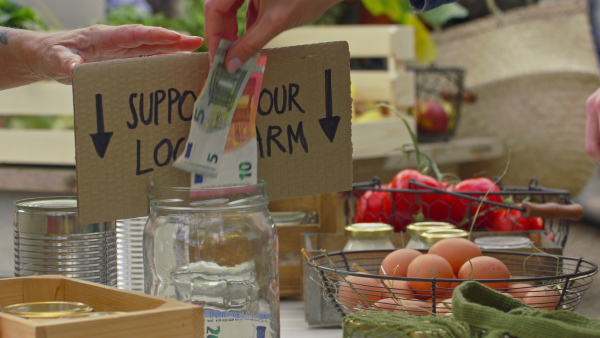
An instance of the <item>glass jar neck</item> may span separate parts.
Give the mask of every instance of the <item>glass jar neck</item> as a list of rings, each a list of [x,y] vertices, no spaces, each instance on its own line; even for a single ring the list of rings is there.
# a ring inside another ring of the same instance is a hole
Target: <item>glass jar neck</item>
[[[151,185],[150,192],[150,205],[151,209],[166,210],[181,210],[201,212],[220,211],[241,211],[255,209],[260,209],[266,207],[268,203],[268,195],[265,181],[260,181],[256,185],[201,189],[186,187],[171,187]]]

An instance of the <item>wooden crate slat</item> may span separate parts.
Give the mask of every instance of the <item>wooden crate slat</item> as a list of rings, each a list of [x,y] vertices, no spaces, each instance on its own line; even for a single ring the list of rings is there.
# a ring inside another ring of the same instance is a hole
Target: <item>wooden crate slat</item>
[[[0,129],[0,144],[3,145],[0,151],[0,163],[38,164],[57,165],[75,165],[75,142],[73,130],[56,130],[34,129]]]
[[[284,32],[272,40],[266,47],[280,47],[293,45],[310,44],[334,41],[348,41],[350,53],[351,57],[356,58],[382,58],[393,57],[397,60],[410,61],[415,60],[415,40],[413,27],[402,25],[329,25],[325,26],[305,26],[289,30]]]
[[[28,85],[0,91],[0,115],[27,115],[40,116],[73,115],[73,95],[71,86],[63,85],[53,81],[42,81]]]
[[[356,94],[355,99],[361,101],[384,101],[398,108],[403,107],[409,107],[415,104],[415,99],[414,73],[410,72],[392,73],[381,71],[356,70],[351,72],[351,80],[356,90]]]

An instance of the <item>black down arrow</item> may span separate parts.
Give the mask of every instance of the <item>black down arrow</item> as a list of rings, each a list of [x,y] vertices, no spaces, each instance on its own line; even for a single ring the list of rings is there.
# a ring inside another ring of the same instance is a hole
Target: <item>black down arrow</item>
[[[112,136],[114,132],[105,132],[103,113],[102,98],[102,94],[95,94],[96,102],[96,109],[97,129],[97,133],[93,134],[90,134],[96,151],[99,157],[103,158],[105,154]]]
[[[333,116],[332,92],[331,77],[331,69],[325,69],[325,99],[326,117],[319,120],[321,127],[328,139],[332,142],[334,141],[340,120],[340,116]]]

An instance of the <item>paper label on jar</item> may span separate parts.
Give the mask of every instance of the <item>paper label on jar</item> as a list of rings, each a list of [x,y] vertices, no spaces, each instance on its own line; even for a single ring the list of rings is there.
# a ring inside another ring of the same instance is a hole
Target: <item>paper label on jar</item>
[[[209,310],[204,310],[205,322],[205,338],[272,338],[269,328],[270,324],[270,314],[260,315],[249,315],[233,312],[224,312]]]

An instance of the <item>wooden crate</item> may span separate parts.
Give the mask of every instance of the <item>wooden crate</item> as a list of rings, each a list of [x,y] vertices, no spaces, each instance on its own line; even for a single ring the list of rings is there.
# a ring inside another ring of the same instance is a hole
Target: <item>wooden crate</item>
[[[0,128],[0,142],[3,146],[0,152],[0,163],[15,164],[64,165],[75,165],[75,138],[73,130],[21,129],[12,129]],[[0,117],[9,115],[28,116],[73,116],[73,96],[71,87],[49,80],[35,83],[25,86],[0,91]]]
[[[288,298],[297,298],[301,297],[303,288],[303,262],[301,251],[303,247],[304,241],[302,234],[307,233],[334,233],[343,231],[344,224],[344,218],[341,206],[343,199],[339,198],[334,194],[315,195],[297,198],[274,201],[269,202],[269,211],[296,211],[317,212],[318,224],[308,224],[277,226],[279,242],[279,261],[280,293],[281,297]]]
[[[204,337],[204,324],[203,311],[201,307],[182,302],[147,295],[65,277],[57,276],[36,276],[5,279],[0,280],[0,306],[29,302],[52,301],[71,301],[82,302],[89,305],[96,311],[122,311],[127,313],[108,316],[68,319],[27,319],[0,312],[0,338],[48,338],[59,337],[63,338],[96,337],[141,337]]]
[[[413,105],[416,99],[414,73],[406,69],[407,65],[416,59],[415,44],[415,35],[413,26],[397,25],[327,25],[323,26],[305,26],[285,31],[270,42],[266,47],[278,47],[334,41],[348,41],[351,58],[382,58],[387,60],[387,70],[351,70],[351,80],[355,90],[355,101],[385,101],[402,112],[406,112],[406,108]],[[353,123],[352,130],[353,155],[356,159],[374,154],[384,154],[396,150],[406,143],[412,143],[409,132],[400,118],[392,116],[383,120],[368,122]],[[415,119],[406,113],[403,117],[407,120],[412,130],[416,132],[416,126]]]

